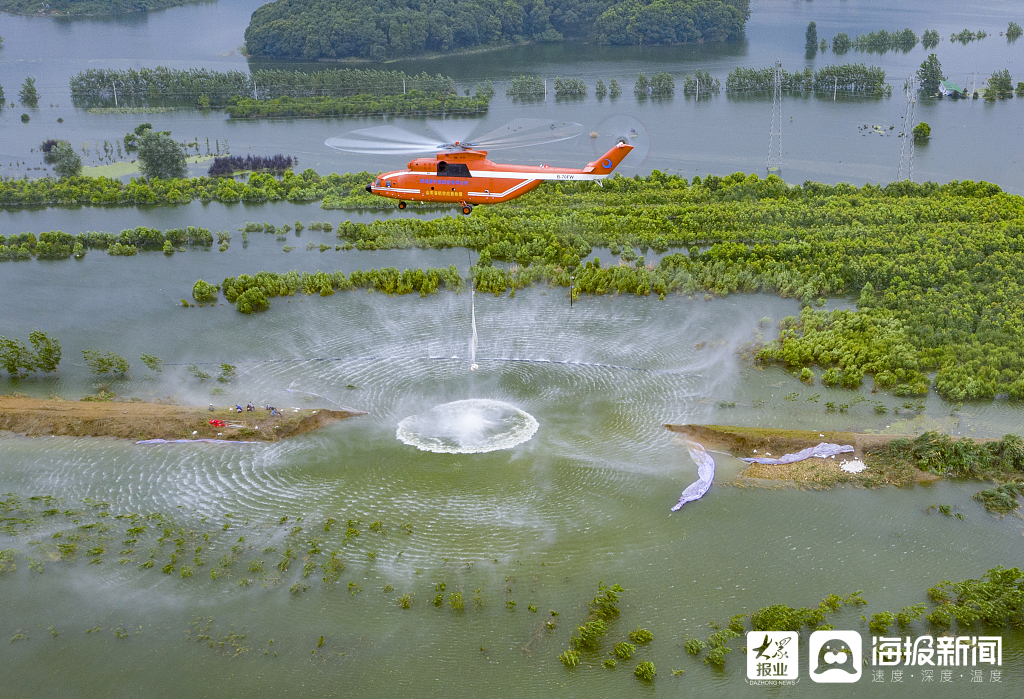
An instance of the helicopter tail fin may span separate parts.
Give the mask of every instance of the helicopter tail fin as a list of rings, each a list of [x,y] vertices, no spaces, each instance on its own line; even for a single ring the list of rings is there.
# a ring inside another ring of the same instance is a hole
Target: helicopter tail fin
[[[610,150],[597,160],[588,164],[584,169],[584,173],[606,175],[611,174],[634,147],[623,140],[616,143]]]

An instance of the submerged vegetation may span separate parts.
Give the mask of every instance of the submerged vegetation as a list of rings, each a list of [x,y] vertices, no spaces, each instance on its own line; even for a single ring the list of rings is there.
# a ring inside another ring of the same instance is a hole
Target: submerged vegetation
[[[881,95],[891,94],[891,86],[885,82],[885,71],[878,67],[861,64],[841,64],[825,66],[812,72],[810,68],[792,73],[782,70],[782,90],[788,92],[826,92],[831,94],[835,91]],[[766,92],[770,95],[774,88],[774,69],[770,67],[761,69],[737,67],[730,72],[726,80],[726,93]]]
[[[184,228],[161,230],[141,226],[123,230],[118,234],[92,231],[73,235],[59,231],[40,232],[38,238],[32,233],[24,233],[7,236],[0,235],[0,260],[44,259],[48,260],[65,259],[72,257],[81,258],[90,249],[104,250],[113,255],[131,256],[142,250],[167,250],[167,246],[171,245],[171,251],[189,246],[211,247],[213,243],[213,235],[208,229],[191,226]]]
[[[232,98],[270,100],[283,97],[299,98],[312,97],[387,96],[402,95],[412,91],[432,96],[453,96],[457,94],[454,81],[449,77],[424,73],[413,75],[398,71],[347,69],[332,69],[314,72],[283,70],[259,70],[248,73],[237,71],[218,72],[202,68],[174,69],[161,66],[156,68],[124,69],[91,69],[80,72],[70,79],[71,94],[74,102],[113,101],[114,85],[120,100],[183,102],[196,105],[205,97],[206,107],[220,107],[228,105]]]
[[[433,95],[414,90],[405,94],[391,95],[355,95],[343,97],[281,97],[269,100],[237,99],[225,108],[230,118],[271,118],[294,117],[310,118],[318,117],[382,116],[478,116],[487,113],[490,97],[485,95],[465,96],[438,94]]]
[[[290,296],[300,292],[325,296],[333,295],[336,290],[371,289],[391,295],[419,293],[421,297],[435,293],[441,288],[457,292],[463,290],[463,281],[456,267],[452,265],[447,268],[409,269],[401,271],[394,267],[363,271],[357,270],[348,275],[340,271],[329,273],[318,271],[314,273],[301,273],[295,270],[282,274],[274,272],[259,272],[252,276],[245,274],[225,279],[221,285],[225,298],[234,304],[239,311],[248,314],[269,309],[269,299],[278,296]],[[202,288],[209,301],[216,296],[209,284],[200,280],[195,285],[205,284]]]
[[[985,182],[956,181],[945,184],[897,182],[886,186],[808,183],[791,187],[778,178],[739,174],[688,179],[656,172],[645,178],[610,177],[600,188],[590,183],[550,183],[523,198],[496,207],[479,207],[472,217],[380,220],[369,224],[345,222],[335,229],[343,244],[360,250],[467,247],[480,252],[471,274],[476,290],[499,294],[537,284],[566,287],[572,275],[574,294],[723,295],[739,292],[766,292],[799,299],[807,306],[798,317],[783,320],[777,338],[754,350],[762,361],[783,363],[798,372],[816,363],[841,385],[855,387],[869,377],[882,389],[910,395],[932,389],[954,400],[1024,399],[1024,200]],[[0,204],[41,203],[53,200],[126,202],[210,200],[328,200],[333,207],[389,207],[395,204],[361,191],[372,176],[367,173],[321,177],[310,169],[299,175],[287,171],[281,178],[256,172],[246,182],[208,178],[128,183],[88,178],[0,181]],[[820,298],[843,295],[857,299],[857,310],[824,311],[814,308]],[[6,257],[33,256],[31,239],[0,240]],[[610,265],[599,260],[580,262],[598,246],[620,250],[623,259]],[[650,266],[633,248],[677,249]],[[410,282],[397,270],[388,273],[384,288],[408,288]],[[72,254],[77,240],[66,235],[60,255]]]
[[[884,29],[858,36],[852,40],[852,47],[859,51],[883,54],[888,51],[897,51],[905,53],[913,49],[918,44],[918,37],[910,28],[899,31],[889,32]]]

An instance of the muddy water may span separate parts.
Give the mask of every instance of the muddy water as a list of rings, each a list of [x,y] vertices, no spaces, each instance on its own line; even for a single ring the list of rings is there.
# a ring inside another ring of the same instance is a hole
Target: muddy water
[[[117,351],[131,360],[133,380],[108,384],[123,396],[210,402],[358,408],[370,413],[285,443],[245,446],[189,445],[142,447],[127,442],[62,438],[0,438],[0,493],[56,496],[74,515],[35,516],[27,532],[0,535],[0,549],[16,549],[17,570],[0,575],[1,696],[249,695],[254,694],[412,696],[550,695],[749,695],[739,643],[719,673],[682,652],[685,638],[710,634],[708,624],[776,602],[810,607],[827,594],[864,590],[868,608],[844,611],[831,622],[870,635],[859,615],[927,601],[924,590],[939,581],[979,576],[994,565],[1020,565],[1021,519],[994,520],[971,499],[978,483],[941,483],[905,490],[803,492],[735,489],[725,484],[741,465],[718,454],[718,481],[701,501],[668,513],[697,470],[663,423],[700,422],[915,433],[930,428],[983,437],[1021,431],[1021,410],[1011,403],[952,405],[932,395],[922,401],[802,384],[781,369],[755,369],[737,353],[760,329],[800,310],[794,301],[747,295],[714,300],[617,298],[583,299],[570,309],[564,289],[531,289],[512,298],[477,297],[478,371],[471,372],[469,295],[389,298],[364,292],[273,300],[270,312],[250,318],[228,306],[180,308],[194,281],[269,270],[469,265],[466,251],[334,251],[332,234],[250,235],[246,245],[236,229],[245,222],[339,221],[342,214],[291,204],[222,206],[197,204],[157,209],[54,209],[0,213],[4,233],[197,225],[233,233],[230,249],[115,258],[93,251],[80,261],[1,263],[0,335],[23,338],[43,328],[65,344],[60,378],[4,381],[2,390],[76,398],[96,388],[80,357],[87,347]],[[820,37],[903,27],[940,29],[940,57],[951,76],[1018,65],[1020,48],[995,35],[1013,16],[1013,3],[906,5],[893,15],[885,3],[754,3],[747,42],[738,45],[573,53],[572,47],[545,47],[401,67],[451,73],[467,84],[493,77],[500,87],[488,121],[500,124],[524,110],[594,125],[622,112],[644,122],[662,148],[628,172],[665,169],[693,174],[762,169],[769,113],[757,99],[637,103],[628,90],[637,71],[708,69],[720,79],[735,65],[763,67],[781,54],[788,68],[802,66],[803,28],[816,18]],[[48,136],[91,142],[117,138],[143,118],[84,114],[70,107],[66,78],[89,65],[246,68],[234,49],[254,3],[220,3],[159,13],[137,23],[42,23],[2,15],[0,79],[10,99],[24,75],[37,74],[43,104],[23,126],[18,108],[0,113],[0,158],[8,172],[36,174],[29,149]],[[858,125],[899,122],[905,107],[897,98],[879,101],[792,100],[787,179],[889,181],[897,169],[898,140],[861,136]],[[982,177],[1022,191],[1012,138],[1020,133],[1019,102],[921,104],[935,136],[916,162],[920,178]],[[501,401],[535,418],[536,434],[511,449],[475,454],[426,453],[395,438],[401,420],[462,400]],[[233,149],[290,153],[322,171],[387,168],[391,163],[333,158],[319,146],[325,138],[366,121],[230,124],[220,116],[185,112],[144,118],[183,137],[229,138]],[[637,683],[630,662],[606,671],[595,654],[570,672],[557,660],[601,580],[627,587],[607,647],[639,624],[656,637],[635,659],[654,660],[659,674],[652,689]],[[623,99],[519,106],[504,98],[499,81],[520,72],[619,79],[628,88]],[[1024,673],[1024,637],[1006,634],[1002,683],[925,684],[912,675],[900,686],[858,684],[856,694],[1018,696]],[[882,65],[897,82],[925,58],[921,47],[910,54],[844,58]],[[522,160],[592,158],[585,142],[526,154]],[[220,362],[239,367],[232,383],[200,382],[185,367],[194,363],[215,376]],[[990,38],[967,47],[949,45],[948,34],[966,27],[989,29]],[[71,560],[51,560],[56,542],[85,537]],[[333,584],[324,584],[324,566],[333,551],[345,566]],[[140,353],[158,354],[168,365],[160,375],[142,369]],[[151,514],[145,534],[128,535],[131,514]],[[822,693],[805,678],[781,696]],[[964,520],[926,513],[931,504],[949,504]],[[190,548],[164,575],[179,536]],[[466,608],[453,611],[447,597],[462,591]],[[288,548],[295,557],[285,571],[276,566]],[[444,581],[442,606],[430,604]],[[922,622],[905,633],[928,633]]]

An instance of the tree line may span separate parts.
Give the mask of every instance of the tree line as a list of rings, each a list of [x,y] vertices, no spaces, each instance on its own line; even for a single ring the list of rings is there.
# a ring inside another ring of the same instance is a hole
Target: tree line
[[[338,98],[326,97],[283,97],[267,100],[243,99],[233,98],[225,109],[230,117],[240,119],[297,117],[301,118],[363,116],[481,116],[488,111],[490,97],[478,94],[474,96],[464,96],[441,94],[426,94],[414,89],[406,94],[388,95],[352,95]]]
[[[24,15],[37,15],[41,13],[54,13],[62,15],[82,16],[95,15],[118,15],[139,12],[146,12],[192,4],[206,4],[212,0],[9,0],[0,0],[0,12]]]
[[[446,268],[408,269],[402,271],[392,267],[362,271],[357,270],[348,275],[340,271],[330,272],[301,273],[295,270],[283,274],[263,271],[250,275],[225,278],[219,287],[199,279],[193,287],[192,297],[201,302],[213,302],[217,297],[218,291],[223,291],[225,299],[234,304],[238,311],[247,314],[265,311],[270,307],[269,299],[280,296],[292,296],[299,292],[309,295],[330,296],[337,290],[372,289],[391,295],[419,293],[421,297],[438,292],[442,288],[457,292],[464,290],[464,283],[456,267],[452,265]]]
[[[247,201],[318,201],[329,195],[344,197],[356,190],[362,190],[376,175],[368,172],[336,174],[321,177],[315,170],[306,169],[300,175],[288,170],[278,177],[268,173],[252,173],[243,181],[219,177],[205,177],[166,179],[133,178],[127,183],[108,177],[76,176],[58,180],[50,177],[36,178],[0,178],[0,207],[7,208],[27,206],[83,204],[128,206],[187,203],[194,200],[230,202]]]
[[[161,230],[140,226],[133,229],[122,230],[119,234],[91,231],[73,235],[60,231],[41,232],[38,237],[30,232],[5,236],[0,233],[0,260],[37,259],[53,260],[83,257],[89,249],[100,249],[116,255],[134,255],[140,250],[166,250],[170,245],[172,250],[188,246],[210,247],[213,243],[213,235],[208,229],[191,226],[184,228]]]
[[[843,64],[825,66],[812,72],[810,68],[792,73],[782,70],[782,90],[789,92],[829,92],[834,90],[881,95],[891,94],[891,86],[885,83],[885,71],[879,67],[860,64]],[[774,69],[770,67],[760,69],[737,67],[730,72],[726,80],[726,93],[761,92],[772,92],[774,88]]]
[[[277,0],[257,8],[245,33],[246,48],[251,56],[312,60],[354,57],[376,61],[431,52],[443,53],[480,47],[492,47],[534,41],[550,42],[566,39],[585,39],[613,45],[641,45],[734,40],[742,37],[749,12],[749,0],[497,0],[392,0],[371,4],[349,0]]]
[[[453,78],[423,73],[414,75],[399,71],[364,69],[334,69],[312,72],[292,70],[257,70],[250,73],[239,71],[218,72],[203,68],[175,69],[161,66],[156,68],[124,69],[90,69],[78,73],[70,79],[71,95],[76,104],[100,101],[113,103],[115,88],[119,100],[160,101],[198,103],[201,97],[207,97],[206,106],[226,106],[231,98],[273,99],[283,97],[343,97],[355,95],[401,95],[415,90],[430,96],[457,94]]]

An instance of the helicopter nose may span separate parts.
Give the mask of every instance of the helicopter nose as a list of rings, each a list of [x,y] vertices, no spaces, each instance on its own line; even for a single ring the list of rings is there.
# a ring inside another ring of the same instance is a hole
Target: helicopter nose
[[[369,184],[365,187],[365,189],[368,193],[372,193],[372,186],[373,185]]]

